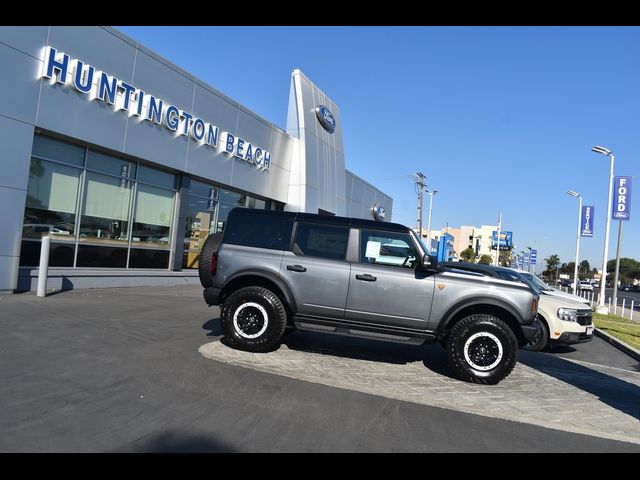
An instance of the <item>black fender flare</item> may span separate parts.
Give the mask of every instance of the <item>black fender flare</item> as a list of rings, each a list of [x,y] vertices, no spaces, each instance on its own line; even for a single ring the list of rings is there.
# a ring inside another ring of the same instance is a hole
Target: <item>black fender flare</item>
[[[522,324],[522,318],[515,307],[510,303],[498,298],[488,296],[474,297],[464,299],[456,303],[449,308],[443,316],[443,319],[436,330],[440,333],[444,331],[448,328],[451,321],[459,312],[466,308],[476,305],[487,305],[500,308],[506,311],[517,320],[518,324]]]
[[[238,271],[228,278],[221,290],[225,291],[229,284],[242,278],[243,277],[261,277],[275,284],[280,290],[284,296],[289,309],[293,314],[297,311],[295,299],[289,287],[281,278],[278,274],[268,270],[258,269],[250,269],[252,268]]]

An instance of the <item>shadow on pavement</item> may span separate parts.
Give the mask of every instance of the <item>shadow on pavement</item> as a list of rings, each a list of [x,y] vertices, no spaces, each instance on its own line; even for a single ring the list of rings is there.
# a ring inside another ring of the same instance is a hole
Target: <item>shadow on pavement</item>
[[[218,336],[222,335],[220,320],[219,318],[209,320],[202,325],[202,328],[206,330],[211,330],[205,335],[210,336]]]
[[[552,355],[521,351],[519,361],[524,364],[540,372],[574,386],[597,397],[604,403],[635,418],[640,420],[640,386],[636,385],[615,377],[567,360]]]
[[[289,349],[310,352],[339,357],[394,364],[405,364],[417,362],[421,362],[427,369],[450,378],[454,378],[446,363],[445,351],[438,344],[418,345],[402,344],[358,338],[311,332],[304,332],[298,331],[284,337],[283,342]]]
[[[135,452],[150,453],[225,453],[239,452],[230,446],[216,440],[211,435],[198,435],[182,433],[178,431],[167,431],[154,436],[132,446],[131,450]]]
[[[380,341],[315,332],[311,332],[294,330],[284,335],[281,343],[292,350],[355,359],[394,364],[405,364],[417,362],[422,362],[425,367],[433,372],[451,378],[455,378],[447,365],[445,352],[438,344],[414,345]],[[222,335],[220,318],[205,321],[202,328],[210,331],[207,336],[214,337]],[[224,337],[220,343],[230,346]]]

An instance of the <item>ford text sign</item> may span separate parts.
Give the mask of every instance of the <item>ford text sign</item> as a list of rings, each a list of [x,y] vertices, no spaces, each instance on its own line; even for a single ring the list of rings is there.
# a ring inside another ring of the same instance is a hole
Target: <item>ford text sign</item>
[[[611,212],[613,220],[630,220],[630,205],[631,195],[632,177],[628,176],[616,176],[614,179],[614,199]]]
[[[323,105],[318,105],[315,110],[318,119],[321,124],[329,133],[333,133],[336,126],[336,122],[335,118],[331,112]]]
[[[580,225],[580,236],[585,237],[593,237],[594,210],[594,206],[582,206]]]

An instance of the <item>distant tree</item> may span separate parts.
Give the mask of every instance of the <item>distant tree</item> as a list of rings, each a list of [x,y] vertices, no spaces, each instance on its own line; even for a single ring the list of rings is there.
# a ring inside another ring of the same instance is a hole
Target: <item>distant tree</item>
[[[499,264],[502,266],[506,267],[510,267],[511,266],[512,258],[512,252],[509,250],[505,250],[500,252],[499,257]]]
[[[619,279],[620,283],[632,284],[634,279],[640,279],[640,263],[634,259],[628,258],[620,258]],[[608,274],[607,279],[611,281],[614,277],[615,273],[615,260],[609,260],[607,263],[607,270]]]
[[[554,254],[545,259],[547,265],[547,269],[545,273],[548,278],[553,278],[557,280],[557,269],[560,264],[560,257],[556,254]]]
[[[572,279],[574,274],[575,268],[575,263],[576,262],[572,261],[570,262],[561,264],[559,269],[559,273],[569,275]],[[554,274],[555,276],[555,271]]]
[[[493,263],[493,259],[490,255],[486,254],[483,254],[480,258],[478,262],[479,264],[490,265]]]
[[[588,279],[593,277],[593,273],[591,273],[591,268],[589,263],[588,260],[584,260],[579,264],[578,269],[578,276],[580,280],[583,280]]]
[[[476,254],[474,249],[470,247],[468,247],[460,253],[460,258],[461,258],[466,262],[470,263],[474,263],[475,261]]]

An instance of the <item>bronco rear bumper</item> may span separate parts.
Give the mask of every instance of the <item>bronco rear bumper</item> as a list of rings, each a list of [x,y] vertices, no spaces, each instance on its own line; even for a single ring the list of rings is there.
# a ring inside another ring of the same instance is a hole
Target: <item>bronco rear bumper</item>
[[[220,296],[221,289],[216,287],[208,287],[204,289],[203,294],[205,301],[208,305],[218,305],[221,303]]]

